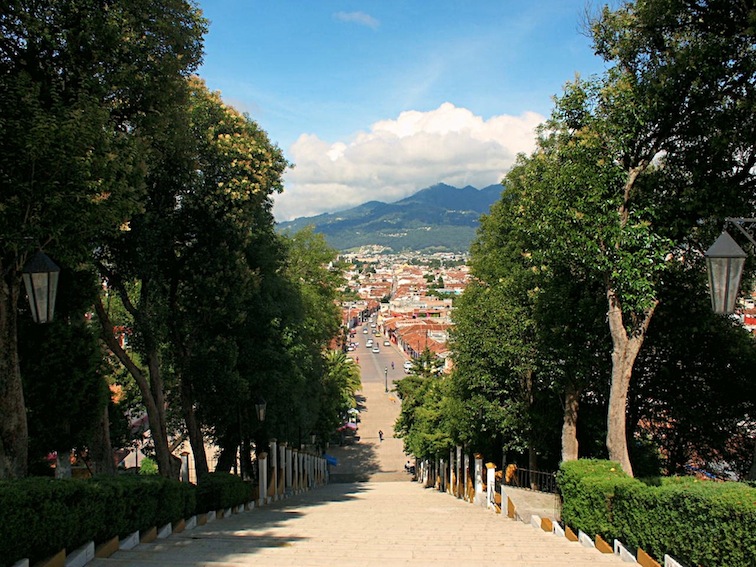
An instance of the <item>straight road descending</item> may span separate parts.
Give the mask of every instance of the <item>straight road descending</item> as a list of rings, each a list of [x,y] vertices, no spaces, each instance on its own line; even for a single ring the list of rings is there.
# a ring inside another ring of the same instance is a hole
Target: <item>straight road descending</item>
[[[359,355],[363,375],[362,408],[358,442],[353,445],[329,448],[329,453],[339,458],[339,466],[332,468],[332,484],[272,504],[210,523],[128,551],[119,551],[108,559],[97,559],[89,565],[101,567],[205,566],[210,567],[263,566],[323,566],[390,567],[403,565],[445,567],[488,564],[509,565],[522,567],[620,565],[619,559],[559,538],[412,482],[404,469],[406,458],[402,450],[402,441],[393,437],[393,423],[399,413],[399,401],[393,392],[385,393],[385,371],[388,367],[389,389],[393,380],[404,376],[401,364],[404,360],[395,347],[384,347],[381,340],[381,353],[374,354],[361,345],[353,356]],[[378,430],[384,431],[383,443],[378,436]],[[390,365],[391,359],[396,364],[392,375]]]
[[[354,357],[359,356],[359,363],[361,371],[362,389],[358,397],[361,412],[358,432],[359,442],[353,445],[328,448],[328,454],[337,457],[339,465],[331,468],[332,480],[336,482],[357,480],[388,481],[408,481],[409,477],[403,469],[407,459],[404,453],[402,440],[394,437],[394,424],[400,412],[400,400],[394,391],[394,381],[401,379],[405,375],[402,366],[405,359],[395,346],[383,346],[384,337],[374,338],[379,344],[380,353],[373,353],[371,349],[366,347],[364,337],[373,336],[357,332],[361,344],[356,351],[349,353]],[[379,438],[379,431],[383,431],[384,439],[382,443]],[[390,368],[393,361],[394,369]]]

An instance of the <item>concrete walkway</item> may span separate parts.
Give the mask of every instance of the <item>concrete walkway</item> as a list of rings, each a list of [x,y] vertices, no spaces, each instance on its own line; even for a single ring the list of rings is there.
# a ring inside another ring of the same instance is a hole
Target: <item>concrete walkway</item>
[[[270,506],[231,516],[150,544],[143,544],[130,551],[119,551],[108,559],[94,561],[91,566],[204,566],[211,567],[252,566],[328,566],[389,567],[403,565],[449,567],[490,564],[519,566],[523,567],[621,565],[619,559],[541,531],[432,490],[421,488],[418,483],[404,482],[337,483],[278,502]]]
[[[619,558],[587,548],[431,489],[425,489],[405,474],[402,441],[393,437],[393,424],[399,412],[399,401],[393,393],[384,391],[386,379],[402,378],[401,354],[392,347],[382,347],[382,352],[376,356],[362,348],[359,354],[363,374],[362,409],[358,442],[329,450],[340,462],[333,470],[332,484],[276,502],[271,505],[228,517],[127,551],[119,551],[107,559],[96,559],[90,564],[98,567],[201,566],[211,567],[252,566],[327,566],[388,567],[404,565],[444,567],[490,564],[521,566],[568,566],[621,565]],[[378,438],[378,430],[384,431],[384,442]],[[396,371],[391,372],[390,361],[395,361]]]

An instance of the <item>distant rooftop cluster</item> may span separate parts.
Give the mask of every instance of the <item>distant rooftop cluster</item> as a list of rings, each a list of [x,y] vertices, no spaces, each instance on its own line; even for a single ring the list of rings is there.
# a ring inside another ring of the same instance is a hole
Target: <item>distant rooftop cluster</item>
[[[359,253],[343,255],[342,258],[350,267],[345,274],[356,300],[343,302],[344,324],[351,329],[377,313],[382,332],[411,358],[417,357],[427,348],[449,367],[448,331],[452,324],[453,297],[462,293],[470,277],[465,255],[448,253],[426,254],[414,253],[384,255],[373,249],[366,249]]]

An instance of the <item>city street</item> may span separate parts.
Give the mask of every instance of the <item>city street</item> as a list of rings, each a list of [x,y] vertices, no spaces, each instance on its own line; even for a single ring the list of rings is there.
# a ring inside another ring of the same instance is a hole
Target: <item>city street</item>
[[[357,326],[356,340],[361,344],[350,354],[355,360],[359,357],[362,385],[358,400],[360,412],[357,434],[359,441],[351,445],[329,447],[328,454],[337,458],[339,464],[331,469],[331,482],[406,480],[410,479],[404,469],[408,457],[404,454],[402,440],[394,437],[394,423],[400,412],[400,402],[394,390],[394,381],[404,377],[403,363],[406,359],[395,345],[383,346],[385,338],[362,333],[362,326]],[[374,353],[364,343],[368,336],[379,342],[380,353]],[[379,438],[379,430],[384,432],[383,443]]]

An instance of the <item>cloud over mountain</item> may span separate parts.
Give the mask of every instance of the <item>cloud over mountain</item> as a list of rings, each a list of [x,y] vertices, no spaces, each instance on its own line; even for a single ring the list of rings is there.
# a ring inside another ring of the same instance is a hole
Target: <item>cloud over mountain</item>
[[[366,132],[359,132],[350,141],[329,143],[311,134],[304,134],[290,147],[289,156],[296,166],[285,175],[285,192],[277,197],[274,211],[280,220],[339,210],[371,200],[392,202],[439,181],[456,186],[474,185],[479,187],[499,183],[519,152],[530,153],[535,147],[535,129],[545,118],[537,113],[527,112],[519,116],[498,115],[487,119],[447,102],[429,112],[413,111],[402,112],[396,119],[378,121]]]

